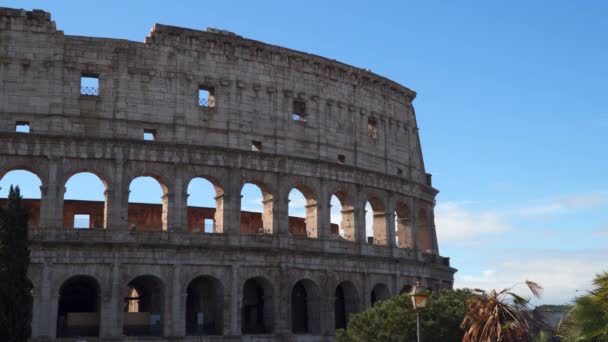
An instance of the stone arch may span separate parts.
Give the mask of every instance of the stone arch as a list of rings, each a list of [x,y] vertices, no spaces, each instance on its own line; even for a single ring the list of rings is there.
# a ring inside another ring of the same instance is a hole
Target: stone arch
[[[413,239],[413,237],[410,219],[410,208],[404,200],[397,199],[395,206],[395,226],[396,246],[402,248],[408,248],[413,249],[415,245]]]
[[[274,329],[274,319],[273,315],[274,309],[274,290],[272,285],[265,277],[254,277],[246,280],[242,288],[241,313],[241,330],[243,334],[259,334],[272,333]]]
[[[372,192],[366,196],[366,219],[364,224],[367,238],[365,242],[376,245],[387,245],[387,224],[386,205],[380,194]],[[366,226],[371,222],[371,228]]]
[[[98,280],[90,275],[74,275],[63,281],[59,289],[57,309],[56,336],[61,337],[88,336],[99,336],[101,297],[101,292]]]
[[[43,196],[46,190],[46,186],[42,179],[34,168],[28,167],[23,168],[19,166],[14,165],[8,168],[0,170],[0,190],[2,194],[0,201],[8,198],[9,191],[11,186],[19,186],[23,199],[22,204],[29,214],[28,223],[29,228],[37,228],[43,224],[41,221]],[[24,179],[20,183],[12,184],[11,178],[15,178]],[[31,192],[31,196],[27,194]]]
[[[142,175],[131,177],[128,182],[129,186],[128,215],[128,221],[130,229],[145,230],[168,230],[169,226],[169,216],[170,196],[168,183],[161,177],[152,173],[142,173]],[[160,196],[162,203],[160,213],[158,213],[158,207],[153,203],[138,203],[132,202],[131,197],[134,194],[132,190],[133,183],[139,179],[144,179],[147,177],[153,178],[160,187],[162,195]]]
[[[430,218],[428,212],[425,208],[421,208],[418,212],[416,223],[418,228],[418,245],[421,251],[431,251],[433,248],[432,244],[431,235]]]
[[[318,229],[317,225],[318,221],[317,198],[318,198],[316,194],[309,186],[301,184],[297,184],[291,187],[287,197],[289,202],[288,208],[289,230],[292,235],[301,236],[305,236],[311,238],[318,238]],[[305,218],[303,227],[298,219],[292,215],[292,207],[299,209],[303,206]],[[291,196],[294,191],[300,192],[306,203],[295,203],[292,205],[291,200]]]
[[[243,181],[241,188],[241,202],[240,225],[240,230],[241,234],[273,234],[274,204],[274,198],[272,190],[267,184],[261,181],[253,180],[248,181]],[[248,184],[255,186],[260,191],[262,198],[261,197],[262,206],[261,213],[257,214],[258,213],[243,210],[243,203],[248,200],[248,195],[246,198],[243,194],[243,191],[247,191]]]
[[[334,311],[335,329],[346,329],[350,316],[358,311],[359,305],[359,297],[355,285],[349,281],[343,281],[335,287],[334,296]]]
[[[134,277],[126,285],[124,295],[124,304],[123,311],[124,315],[123,324],[123,334],[129,336],[163,336],[163,324],[165,309],[165,287],[163,282],[159,277],[149,274]]]
[[[389,299],[390,299],[390,291],[387,285],[383,283],[376,283],[371,292],[371,305],[374,306],[374,304],[381,301],[385,301]]]
[[[79,169],[70,172],[66,174],[64,185],[65,192],[63,194],[63,226],[66,228],[107,228],[108,216],[108,182],[95,170]],[[73,186],[85,185],[88,191],[95,187],[95,181],[99,181],[103,188],[103,192],[99,194],[100,199],[103,198],[103,203],[102,205],[82,194],[78,194],[70,196],[70,192]],[[76,219],[76,215],[88,215],[89,219],[86,225],[79,225]],[[88,179],[82,179],[83,177]]]
[[[334,208],[339,204],[339,215],[338,232],[334,232],[332,227],[332,233],[335,236],[339,236],[348,241],[356,241],[357,239],[355,223],[355,207],[353,198],[354,190],[347,188],[338,186],[334,187],[329,187],[328,205],[330,209],[330,215],[335,217],[330,219],[331,225],[335,224],[337,212]]]
[[[186,184],[187,198],[186,202],[187,206],[187,224],[189,232],[199,231],[207,233],[223,233],[224,205],[224,188],[216,177],[202,175],[190,178]],[[200,202],[200,203],[215,207],[201,206],[195,206],[191,204],[191,200],[195,195],[196,189],[200,190],[205,187],[214,189],[212,197]]]
[[[319,334],[321,329],[320,314],[320,290],[317,284],[312,279],[301,279],[294,284],[291,289],[291,331],[296,334]]]
[[[214,277],[207,275],[201,275],[191,280],[188,284],[186,291],[186,304],[185,308],[186,316],[186,335],[222,335],[223,331],[224,289],[221,281]]]
[[[400,292],[399,293],[400,295],[412,293],[411,292],[413,288],[413,285],[409,284],[404,284],[401,288]]]

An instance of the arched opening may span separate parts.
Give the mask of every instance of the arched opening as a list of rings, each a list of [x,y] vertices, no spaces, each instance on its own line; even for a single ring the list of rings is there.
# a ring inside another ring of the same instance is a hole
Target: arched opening
[[[107,228],[107,212],[108,212],[106,195],[107,185],[100,177],[90,172],[81,172],[73,175],[66,181],[63,208],[63,223],[65,228],[83,229],[98,228]]]
[[[347,194],[343,191],[339,191],[330,197],[330,209],[331,231],[333,235],[339,236],[345,240],[356,241],[354,212],[354,208]]]
[[[385,284],[381,283],[377,283],[372,290],[371,295],[371,305],[374,306],[377,302],[381,301],[385,301],[389,299],[390,297],[390,292],[388,288]]]
[[[428,215],[425,209],[420,209],[418,213],[417,219],[418,235],[419,246],[420,250],[425,251],[432,250],[432,246],[430,236],[430,229],[428,225]]]
[[[223,312],[224,308],[223,299],[223,289],[222,285],[218,279],[208,276],[200,276],[190,282],[187,289],[186,306],[186,331],[187,335],[222,335],[223,329]]]
[[[162,283],[158,278],[148,275],[137,277],[130,282],[127,287],[124,300],[124,311],[123,334],[129,336],[162,336],[163,315],[162,314],[164,306],[163,304],[164,296]]]
[[[366,212],[365,217],[366,241],[367,243],[377,245],[387,245],[386,217],[386,213],[384,205],[382,201],[375,197],[371,197],[367,203],[365,208]]]
[[[243,185],[241,192],[241,223],[240,230],[241,234],[273,234],[273,195],[262,185],[258,185],[251,183],[247,183]]]
[[[358,304],[358,295],[355,286],[349,280],[341,283],[336,287],[335,294],[334,316],[335,320],[335,329],[346,329],[350,315],[357,312]]]
[[[0,178],[0,206],[6,207],[6,202],[8,198],[10,187],[14,187],[19,186],[23,206],[29,212],[28,228],[36,228],[40,226],[41,190],[42,183],[39,177],[35,174],[29,171],[21,169],[17,169],[8,172]]]
[[[198,177],[192,179],[189,184],[187,190],[188,195],[187,202],[187,218],[188,230],[191,232],[214,233],[223,233],[223,219],[224,197],[224,190],[220,187],[216,181]]]
[[[311,238],[317,238],[317,202],[312,193],[308,188],[300,186],[292,189],[289,194],[288,201],[289,231],[292,235],[299,236],[303,236]]]
[[[128,223],[131,230],[138,230],[159,231],[168,229],[168,191],[167,187],[154,177],[144,176],[135,178],[131,182],[129,188]]]
[[[412,232],[409,218],[410,214],[409,207],[404,203],[398,200],[396,204],[395,219],[395,230],[396,246],[402,248],[414,248],[414,244]]]
[[[291,300],[291,312],[292,332],[296,334],[316,334],[320,333],[320,292],[318,286],[311,280],[305,279],[297,282],[292,289]]]
[[[99,294],[99,286],[97,281],[91,277],[87,276],[74,276],[63,283],[60,289],[58,306],[57,323],[57,337],[90,336],[99,336],[99,309],[100,305]]]
[[[273,330],[273,294],[272,287],[266,279],[258,277],[249,279],[244,283],[241,311],[241,328],[243,334],[260,334],[271,333]]]

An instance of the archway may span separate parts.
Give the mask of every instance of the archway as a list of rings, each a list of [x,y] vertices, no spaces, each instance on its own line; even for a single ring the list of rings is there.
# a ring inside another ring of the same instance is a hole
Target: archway
[[[92,277],[80,275],[72,277],[64,282],[60,288],[57,319],[57,337],[90,336],[99,336],[99,310],[100,312],[99,287],[98,282]]]
[[[107,184],[99,177],[93,173],[89,172],[80,172],[73,175],[66,181],[63,208],[63,224],[65,228],[83,229],[98,228],[107,228],[107,201],[106,196]]]
[[[408,206],[403,202],[397,201],[396,205],[395,216],[395,230],[396,246],[402,248],[414,248],[414,244],[410,222],[409,215],[410,217],[410,211]]]
[[[162,336],[164,302],[164,293],[162,283],[156,276],[147,275],[137,277],[130,282],[126,290],[124,301],[124,311],[123,334],[129,336]]]
[[[289,231],[292,235],[299,236],[305,236],[311,238],[318,238],[317,225],[317,203],[311,191],[307,187],[299,186],[291,190],[288,197],[289,202],[288,207],[289,227]]]
[[[243,289],[243,294],[241,306],[241,328],[243,334],[258,334],[271,333],[273,330],[273,290],[271,284],[264,278],[257,277],[246,280]]]
[[[187,218],[188,230],[191,232],[216,233],[223,233],[223,223],[224,191],[215,180],[207,178],[197,177],[191,180],[187,189],[188,196],[187,201]]]
[[[376,197],[371,197],[367,203],[365,208],[366,212],[365,219],[366,241],[367,243],[377,245],[387,245],[386,214],[385,206],[382,201]]]
[[[387,286],[388,285],[386,285],[382,283],[377,283],[372,290],[371,295],[371,305],[374,306],[376,302],[383,301],[390,299],[390,292]]]
[[[223,312],[224,308],[223,297],[223,288],[221,283],[218,279],[208,276],[200,276],[191,281],[187,288],[186,307],[186,331],[187,335],[222,335],[223,329]]]
[[[334,294],[335,301],[334,304],[334,309],[335,329],[346,329],[350,315],[357,312],[358,306],[358,295],[355,286],[350,281],[346,281],[339,284],[336,288]]]
[[[247,183],[243,185],[241,192],[241,223],[240,230],[241,234],[273,234],[273,197],[263,184]]]
[[[130,229],[139,230],[168,230],[168,188],[156,178],[147,176],[142,176],[136,178],[131,181],[129,189],[128,221]]]
[[[331,231],[333,235],[338,236],[346,240],[352,241],[356,241],[354,212],[354,208],[347,193],[343,191],[339,191],[331,196],[330,203],[330,211]]]
[[[29,212],[28,228],[36,228],[40,226],[41,190],[42,182],[38,176],[30,171],[22,169],[15,169],[4,174],[0,179],[0,204],[5,208],[5,203],[8,198],[9,191],[11,186],[15,187],[19,185],[20,193],[23,199],[22,201],[24,208]]]
[[[292,332],[296,334],[316,334],[320,333],[320,291],[317,285],[311,280],[305,279],[299,281],[293,286],[291,296],[291,312]]]

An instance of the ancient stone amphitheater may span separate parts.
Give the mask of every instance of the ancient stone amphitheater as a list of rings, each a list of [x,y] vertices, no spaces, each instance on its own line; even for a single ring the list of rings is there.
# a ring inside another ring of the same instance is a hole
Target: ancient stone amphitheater
[[[108,340],[252,340],[332,341],[336,329],[345,327],[350,315],[409,289],[417,280],[432,290],[451,287],[455,270],[449,266],[449,259],[439,255],[433,212],[437,192],[425,170],[414,109],[415,92],[379,75],[325,58],[255,41],[218,29],[200,31],[156,24],[142,43],[116,39],[70,36],[58,31],[48,12],[0,8],[0,178],[12,170],[28,170],[41,180],[41,199],[25,201],[30,210],[31,278],[34,284],[33,339],[50,340],[87,336]],[[105,184],[105,202],[63,201],[67,179],[82,171],[96,174]],[[162,205],[129,204],[129,185],[138,176],[153,176],[163,187]],[[196,176],[209,180],[215,188],[216,208],[188,208],[187,184]],[[264,195],[262,213],[241,212],[241,188],[249,182],[258,186]],[[289,218],[288,195],[295,187],[306,196],[306,218]],[[339,197],[342,221],[330,224],[330,197]],[[73,214],[88,214],[92,223],[85,229],[74,229]],[[366,236],[365,207],[369,201],[373,211],[373,236]],[[213,219],[213,231],[201,231],[200,221]]]

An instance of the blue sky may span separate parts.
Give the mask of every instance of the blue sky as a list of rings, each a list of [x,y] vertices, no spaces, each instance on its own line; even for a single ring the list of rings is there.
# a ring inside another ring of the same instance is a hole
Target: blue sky
[[[229,30],[246,37],[320,55],[365,68],[403,84],[418,92],[415,103],[427,171],[433,173],[434,186],[440,190],[436,215],[441,254],[452,257],[452,265],[459,269],[455,285],[488,288],[505,286],[529,278],[537,281],[546,288],[542,303],[562,303],[572,298],[578,290],[588,288],[595,273],[608,269],[608,161],[607,154],[608,107],[605,100],[608,93],[608,20],[608,4],[599,2],[549,1],[517,1],[501,2],[479,1],[440,2],[372,1],[310,1],[306,2],[268,1],[178,1],[169,5],[164,1],[113,1],[93,2],[71,1],[8,1],[1,6],[52,11],[53,18],[66,34],[121,38],[142,41],[155,22],[198,29],[213,27]],[[4,192],[8,180],[0,181]],[[260,198],[250,194],[252,204]]]

